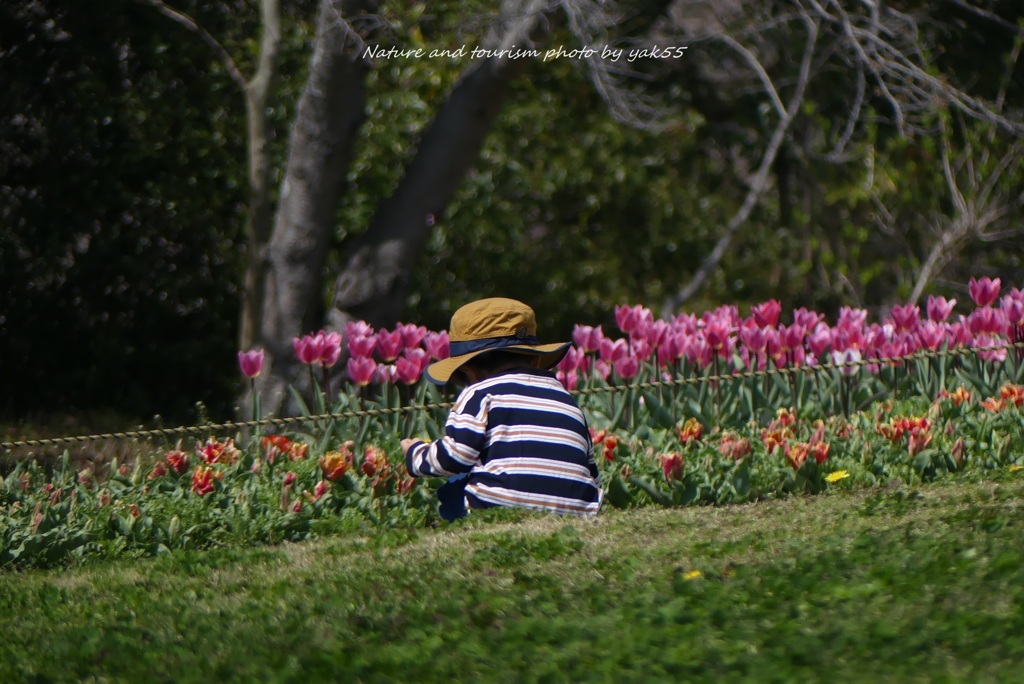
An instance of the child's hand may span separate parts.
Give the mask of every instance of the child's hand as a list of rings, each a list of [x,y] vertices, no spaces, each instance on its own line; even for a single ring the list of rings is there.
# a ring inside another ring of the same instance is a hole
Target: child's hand
[[[403,455],[407,455],[409,449],[415,444],[423,440],[409,438],[401,439],[400,445],[403,452]]]

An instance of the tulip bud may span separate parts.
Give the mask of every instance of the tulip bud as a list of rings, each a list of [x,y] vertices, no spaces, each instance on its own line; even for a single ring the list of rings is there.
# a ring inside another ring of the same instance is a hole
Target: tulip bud
[[[965,457],[966,449],[962,436],[955,441],[951,449],[951,456],[955,464],[959,467],[962,465]]]
[[[134,486],[138,486],[143,482],[144,478],[141,461],[136,463],[136,465],[132,473],[131,478],[131,482]]]
[[[175,514],[170,521],[168,527],[168,536],[171,541],[175,541],[179,538],[181,531],[181,525],[179,517]]]

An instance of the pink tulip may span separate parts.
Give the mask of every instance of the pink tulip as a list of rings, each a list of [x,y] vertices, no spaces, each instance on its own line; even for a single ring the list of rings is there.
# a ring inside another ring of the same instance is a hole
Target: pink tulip
[[[396,366],[393,364],[385,364],[383,363],[378,365],[376,369],[375,378],[378,382],[386,384],[394,383],[396,379]]]
[[[660,366],[665,367],[679,359],[682,355],[683,343],[687,337],[683,334],[670,332],[665,338],[662,343],[658,348],[657,355],[657,359]]]
[[[948,341],[948,348],[954,348],[959,347],[961,348],[971,346],[973,338],[966,324],[966,318],[961,315],[958,322],[950,325],[947,331]]]
[[[372,355],[377,343],[377,338],[374,334],[366,335],[361,334],[359,335],[350,335],[348,339],[348,348],[350,356],[357,357],[357,356],[368,357]]]
[[[652,347],[656,348],[661,346],[668,335],[670,329],[669,324],[664,321],[659,319],[654,321],[645,327],[645,335],[644,340]]]
[[[868,311],[861,309],[852,309],[846,306],[840,308],[839,318],[835,327],[851,330],[863,328],[867,317]]]
[[[593,327],[581,325],[576,325],[573,331],[572,338],[575,345],[584,353],[594,352],[598,351],[600,345],[600,341],[604,338],[603,331],[601,326]]]
[[[1009,330],[1015,329],[1024,326],[1024,300],[1006,295],[999,304]]]
[[[431,357],[425,350],[419,347],[418,347],[404,349],[403,355],[412,362],[416,363],[419,368],[419,372],[422,373],[431,362]]]
[[[777,330],[773,328],[765,328],[763,331],[765,335],[765,354],[770,358],[778,365],[785,355],[785,351],[781,337],[781,333]]]
[[[402,332],[404,347],[408,349],[419,347],[425,338],[427,331],[426,327],[413,324],[408,324],[404,325],[400,324],[395,327]]]
[[[374,336],[374,331],[372,327],[364,321],[350,321],[345,326],[345,336],[350,339],[354,337],[370,337]]]
[[[976,309],[966,318],[966,324],[972,335],[977,336],[985,334],[990,335],[1000,334],[1005,328],[1005,316],[1001,310],[995,309],[988,306]]]
[[[565,371],[560,369],[556,371],[556,378],[563,386],[567,391],[572,392],[578,387],[579,375],[576,370]]]
[[[698,333],[688,338],[687,345],[684,350],[684,354],[690,362],[696,364],[702,368],[705,368],[709,366],[714,355],[714,352],[702,333]]]
[[[753,320],[749,320],[740,328],[739,333],[740,341],[751,351],[759,354],[765,351],[767,343],[767,338],[764,330]]]
[[[824,319],[824,315],[807,310],[805,307],[797,308],[793,313],[793,322],[794,324],[803,326],[805,330],[811,330],[816,326]]]
[[[616,305],[614,311],[616,324],[623,333],[629,334],[636,328],[640,321],[640,314],[641,306],[631,307],[627,305]]]
[[[837,326],[833,331],[833,346],[835,350],[842,351],[853,348],[860,349],[867,347],[867,343],[864,332],[861,328],[841,328]]]
[[[1001,278],[992,279],[986,276],[977,281],[973,276],[969,282],[969,288],[970,294],[973,300],[978,307],[985,307],[990,305],[997,300],[1001,285]]]
[[[751,306],[751,316],[753,320],[759,328],[774,327],[778,325],[779,319],[781,312],[781,303],[774,299],[772,299],[757,305]]]
[[[614,362],[614,370],[620,377],[626,380],[631,379],[637,375],[639,368],[639,363],[636,357],[631,355],[627,355]]]
[[[427,332],[424,338],[423,343],[424,347],[431,358],[438,360],[442,360],[449,357],[449,338],[447,332],[438,332],[440,333]]]
[[[979,350],[978,356],[983,359],[1002,362],[1006,360],[1007,356],[1006,341],[999,337],[987,334],[982,334],[974,339],[972,347]]]
[[[394,365],[394,379],[403,384],[410,385],[415,384],[420,378],[421,369],[418,362],[405,356],[401,356],[396,361]]]
[[[921,323],[917,331],[918,339],[922,348],[934,351],[939,349],[945,340],[946,332],[945,328],[939,323],[932,320],[926,320]]]
[[[348,374],[352,382],[361,387],[370,384],[373,380],[376,373],[377,363],[370,357],[361,356],[348,358],[347,366]]]
[[[807,341],[808,347],[812,355],[817,359],[821,358],[833,343],[833,333],[825,323],[819,323],[807,337]]]
[[[245,352],[238,352],[238,361],[241,371],[247,378],[254,379],[261,374],[264,361],[264,349],[258,349]]]
[[[780,328],[780,334],[782,346],[786,351],[791,350],[802,349],[803,345],[803,341],[806,334],[806,329],[800,324],[795,323],[787,327]]]
[[[912,332],[916,330],[920,321],[920,310],[918,306],[911,304],[907,304],[902,306],[898,305],[893,306],[890,311],[890,316],[897,331],[907,331]]]
[[[401,330],[390,331],[382,330],[377,334],[377,352],[381,360],[387,363],[393,362],[399,355],[404,347],[404,337]]]
[[[704,331],[704,338],[707,343],[714,352],[719,353],[726,347],[730,339],[731,327],[729,321],[718,318],[710,320]]]
[[[946,321],[950,315],[957,301],[956,299],[947,300],[943,297],[939,296],[930,295],[927,301],[926,307],[927,317],[932,321],[940,323]]]
[[[321,331],[319,335],[322,339],[322,349],[319,361],[322,366],[327,367],[333,367],[340,358],[342,345],[342,335],[336,331],[328,332]]]
[[[681,332],[689,335],[695,333],[697,329],[697,319],[694,313],[682,313],[677,315],[672,324],[672,330],[677,333]]]
[[[568,349],[566,354],[556,366],[557,370],[565,372],[574,372],[578,370],[585,356],[584,352],[573,346]]]
[[[654,353],[654,349],[646,339],[634,339],[632,342],[632,349],[633,355],[637,360],[641,362],[649,360]]]
[[[307,364],[318,363],[322,355],[323,351],[324,340],[322,336],[314,335],[307,335],[300,338],[293,338],[293,347],[297,357],[302,363]]]
[[[600,344],[599,355],[602,360],[608,363],[613,363],[627,354],[627,342],[623,339],[612,340],[608,338],[602,338]]]

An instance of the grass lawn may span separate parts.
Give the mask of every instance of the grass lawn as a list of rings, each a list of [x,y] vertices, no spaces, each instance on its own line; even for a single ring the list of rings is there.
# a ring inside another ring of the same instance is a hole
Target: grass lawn
[[[1024,682],[1024,472],[1002,472],[983,479],[971,475],[910,489],[902,486],[717,508],[609,510],[591,523],[505,510],[437,529],[382,531],[274,547],[221,549],[0,575],[0,682],[47,681],[659,682]]]

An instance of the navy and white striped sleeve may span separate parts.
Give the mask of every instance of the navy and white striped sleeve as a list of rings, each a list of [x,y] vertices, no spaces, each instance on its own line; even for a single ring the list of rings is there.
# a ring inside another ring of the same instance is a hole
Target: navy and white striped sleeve
[[[414,477],[425,476],[450,476],[469,472],[480,463],[480,453],[486,448],[489,399],[485,393],[479,393],[467,388],[458,399],[447,420],[444,437],[431,443],[421,442],[414,444],[407,452],[406,463],[409,474]]]

